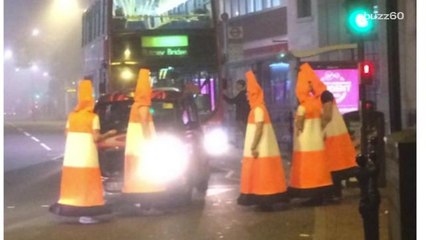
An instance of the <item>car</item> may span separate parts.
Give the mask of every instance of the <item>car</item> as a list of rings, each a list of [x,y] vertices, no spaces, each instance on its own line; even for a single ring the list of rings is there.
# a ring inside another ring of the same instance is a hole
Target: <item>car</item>
[[[166,184],[168,192],[173,192],[172,197],[177,199],[176,193],[184,203],[190,201],[193,188],[202,192],[207,191],[209,176],[209,166],[208,157],[203,148],[203,131],[198,116],[197,107],[191,94],[185,94],[175,88],[157,88],[152,91],[152,104],[150,110],[153,118],[156,131],[156,139],[151,146],[152,156],[150,174]],[[95,106],[95,112],[99,115],[100,123],[100,132],[104,133],[112,129],[118,130],[117,134],[102,141],[97,144],[101,173],[104,180],[105,191],[111,193],[120,193],[123,181],[126,132],[129,119],[130,109],[133,103],[133,93],[115,93],[107,94],[99,98]]]

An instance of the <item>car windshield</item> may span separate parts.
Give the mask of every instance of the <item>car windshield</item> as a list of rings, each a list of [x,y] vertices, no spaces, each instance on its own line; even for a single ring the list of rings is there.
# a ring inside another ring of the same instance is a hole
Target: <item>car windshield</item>
[[[102,103],[98,104],[95,110],[100,117],[101,131],[105,132],[111,129],[116,129],[120,132],[126,131],[129,119],[130,110],[133,103],[132,99],[131,100],[123,101],[110,102]],[[183,124],[182,117],[179,117],[179,110],[178,106],[174,103],[170,102],[158,101],[153,101],[150,110],[152,116],[155,124],[155,128],[172,128],[181,127]]]

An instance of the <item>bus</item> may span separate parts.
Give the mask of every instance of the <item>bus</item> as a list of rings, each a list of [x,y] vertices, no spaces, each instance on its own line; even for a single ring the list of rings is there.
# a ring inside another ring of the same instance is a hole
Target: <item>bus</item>
[[[117,92],[124,92],[134,89],[137,81],[139,68],[150,68],[153,88],[174,88],[192,93],[196,102],[201,122],[204,126],[219,126],[223,118],[223,109],[221,105],[220,66],[218,32],[215,19],[217,19],[217,8],[214,0],[92,0],[89,8],[83,13],[82,44],[84,61],[83,66],[83,76],[92,80],[96,97]]]

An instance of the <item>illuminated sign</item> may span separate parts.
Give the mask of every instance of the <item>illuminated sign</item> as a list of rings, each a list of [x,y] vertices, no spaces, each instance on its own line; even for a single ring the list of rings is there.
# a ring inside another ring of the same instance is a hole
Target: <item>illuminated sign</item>
[[[318,69],[314,70],[317,75],[321,80],[326,85],[328,90],[333,94],[340,112],[344,113],[358,110],[359,92],[359,78],[357,69]]]
[[[188,56],[188,44],[189,46],[188,36],[184,35],[171,35],[169,36],[148,36],[142,37],[141,41],[142,47],[142,54],[145,56]]]
[[[168,47],[187,47],[188,45],[188,36],[182,35],[172,35],[168,36],[148,36],[142,37],[142,47],[147,48]]]
[[[143,48],[142,50],[142,54],[146,56],[184,56],[188,55],[188,51],[187,48],[176,48],[169,47],[165,48]]]

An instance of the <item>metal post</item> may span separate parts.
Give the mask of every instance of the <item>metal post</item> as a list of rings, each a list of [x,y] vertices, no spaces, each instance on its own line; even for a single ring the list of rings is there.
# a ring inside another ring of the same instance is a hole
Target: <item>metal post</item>
[[[387,21],[387,45],[388,55],[389,97],[390,119],[390,127],[392,132],[400,131],[402,128],[401,113],[400,78],[400,71],[399,66],[400,62],[399,55],[399,45],[398,20]],[[387,3],[387,12],[398,12],[398,0],[388,0]]]
[[[357,156],[357,162],[360,168],[359,172],[357,176],[361,192],[361,196],[359,204],[359,211],[363,219],[364,233],[364,240],[379,240],[379,214],[380,196],[377,183],[378,175],[378,167],[377,158],[375,150],[377,146],[378,139],[368,139],[367,134],[367,126],[369,123],[368,115],[364,107],[366,99],[366,86],[362,79],[360,79],[359,92],[360,105],[361,137],[361,154]],[[364,60],[364,39],[358,39],[358,59],[361,64]]]

